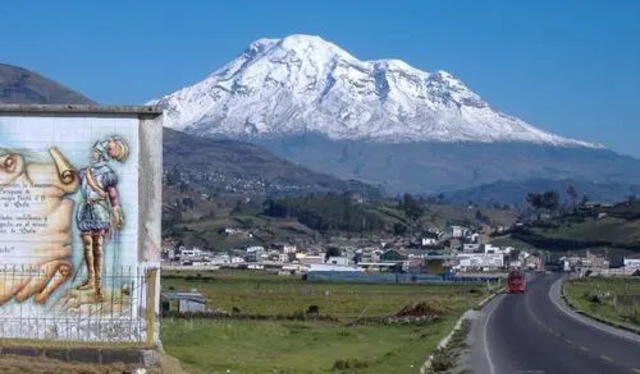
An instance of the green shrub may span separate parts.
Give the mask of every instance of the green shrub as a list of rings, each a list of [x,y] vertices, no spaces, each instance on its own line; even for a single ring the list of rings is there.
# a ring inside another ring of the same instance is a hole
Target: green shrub
[[[361,369],[366,368],[370,365],[366,362],[358,359],[350,358],[348,359],[340,359],[335,361],[332,370],[337,371],[341,371],[355,369]]]

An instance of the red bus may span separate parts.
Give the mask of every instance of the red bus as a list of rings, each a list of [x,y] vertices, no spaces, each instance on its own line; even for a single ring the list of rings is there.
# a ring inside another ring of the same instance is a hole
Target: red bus
[[[526,284],[525,275],[523,271],[519,270],[513,270],[508,274],[507,284],[508,292],[513,293],[519,292],[523,294],[526,290]]]

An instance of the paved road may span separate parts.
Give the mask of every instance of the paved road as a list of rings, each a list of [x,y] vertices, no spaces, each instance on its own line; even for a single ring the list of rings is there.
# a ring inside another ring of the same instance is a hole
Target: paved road
[[[508,374],[515,373],[548,374],[586,373],[601,374],[640,374],[640,337],[631,334],[621,333],[614,329],[604,325],[582,321],[572,313],[560,308],[557,301],[557,282],[561,275],[557,274],[535,274],[528,282],[528,291],[524,294],[505,294],[497,297],[474,316],[475,321],[469,338],[471,347],[470,364],[476,374]]]

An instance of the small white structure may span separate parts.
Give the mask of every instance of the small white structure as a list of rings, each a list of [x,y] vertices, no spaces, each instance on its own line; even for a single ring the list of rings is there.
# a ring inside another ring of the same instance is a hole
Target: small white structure
[[[504,258],[502,254],[474,253],[462,253],[457,255],[458,264],[454,266],[454,270],[464,271],[475,270],[489,271],[493,270],[497,270],[504,267]]]
[[[474,243],[479,243],[480,233],[475,232],[469,236],[470,240]]]
[[[290,253],[297,253],[297,246],[293,245],[284,245],[283,248],[283,253],[287,254]]]
[[[181,259],[187,259],[198,258],[203,257],[203,252],[200,248],[195,247],[191,249],[187,249],[184,247],[180,247],[179,251]]]
[[[262,260],[262,257],[264,253],[264,247],[260,246],[251,246],[246,249],[245,261],[250,262],[257,262]]]
[[[640,268],[640,258],[634,259],[630,259],[624,258],[623,262],[625,268]]]
[[[323,264],[325,261],[325,255],[322,253],[318,255],[310,255],[303,253],[296,253],[296,258],[300,263],[309,265],[312,264]]]
[[[483,244],[484,253],[491,254],[502,254],[502,255],[511,253],[512,252],[514,248],[512,247],[507,247],[503,248],[495,246],[492,245],[487,243],[488,244]]]
[[[438,241],[436,238],[422,238],[421,241],[421,245],[424,247],[437,245]]]
[[[326,262],[327,264],[343,266],[348,266],[350,262],[348,257],[344,256],[331,256]]]
[[[467,229],[461,226],[452,225],[447,228],[447,232],[451,237],[456,238],[460,238],[464,237],[466,230]]]

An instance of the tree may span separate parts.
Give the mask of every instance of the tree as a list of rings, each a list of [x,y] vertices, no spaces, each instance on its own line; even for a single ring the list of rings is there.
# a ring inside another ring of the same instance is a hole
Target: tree
[[[423,214],[423,209],[420,203],[410,194],[406,193],[403,198],[402,207],[403,210],[409,219],[415,221],[420,218]]]
[[[560,201],[559,194],[555,191],[548,191],[543,194],[542,198],[544,206],[544,208],[552,212],[558,209],[560,205]]]
[[[329,247],[326,252],[325,255],[325,260],[327,260],[331,257],[339,257],[343,254],[342,253],[339,247]]]
[[[527,201],[536,211],[545,210],[552,212],[559,208],[560,204],[559,194],[555,191],[547,191],[543,193],[529,193],[527,196]]]
[[[543,194],[537,193],[528,193],[526,200],[529,205],[534,209],[539,210],[543,208],[542,195]]]
[[[578,193],[574,185],[570,184],[567,188],[567,190],[566,192],[571,199],[574,207],[576,205],[578,198]]]
[[[403,224],[399,222],[395,222],[393,226],[393,230],[395,235],[400,236],[405,235],[407,231],[407,227]]]
[[[485,216],[479,209],[477,210],[476,211],[475,216],[476,220],[477,220],[483,223],[488,224],[490,223],[490,221],[489,217]]]
[[[587,195],[583,195],[581,202],[581,205],[584,206],[590,201],[590,199]]]

